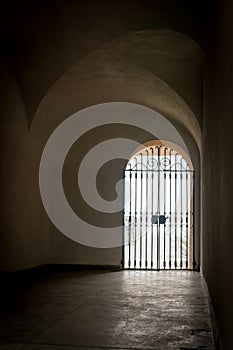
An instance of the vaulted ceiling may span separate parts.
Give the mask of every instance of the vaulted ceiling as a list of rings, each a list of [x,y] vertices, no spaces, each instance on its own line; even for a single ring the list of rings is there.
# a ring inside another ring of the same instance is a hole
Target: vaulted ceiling
[[[106,0],[92,1],[18,1],[12,0],[3,5],[1,16],[1,27],[2,55],[17,79],[25,105],[29,126],[40,102],[54,84],[69,68],[91,55],[95,61],[95,54],[115,57],[122,72],[126,70],[135,69],[143,76],[143,72],[160,77],[182,96],[201,121],[201,101],[200,92],[203,61],[203,56],[198,45],[205,50],[209,32],[208,28],[210,12],[207,3],[203,5],[200,1],[187,2],[182,0],[173,1],[139,1],[119,1],[111,2]],[[176,65],[176,72],[172,69]]]

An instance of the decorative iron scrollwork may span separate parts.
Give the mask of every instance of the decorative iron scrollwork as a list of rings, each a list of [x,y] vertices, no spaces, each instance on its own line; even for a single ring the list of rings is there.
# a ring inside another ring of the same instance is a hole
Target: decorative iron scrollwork
[[[139,170],[137,171],[147,170],[151,171],[152,170],[159,170],[164,171],[175,170],[179,171],[180,170],[187,170],[188,165],[187,164],[183,159],[184,158],[179,157],[179,160],[175,158],[173,162],[170,158],[170,157],[165,156],[167,157],[150,156],[148,160],[148,157],[143,157],[145,158],[143,162],[141,160],[142,157],[134,157],[137,159],[132,163],[128,164],[126,171],[127,170]]]

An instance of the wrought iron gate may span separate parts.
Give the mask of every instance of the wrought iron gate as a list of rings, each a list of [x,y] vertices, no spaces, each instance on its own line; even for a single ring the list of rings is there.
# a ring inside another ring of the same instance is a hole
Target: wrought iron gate
[[[167,147],[161,146],[155,146],[146,148],[134,156],[127,165],[124,172],[125,184],[124,197],[125,201],[124,206],[124,221],[123,268],[128,269],[191,269],[195,268],[194,225],[194,196],[194,172],[191,163],[188,158]]]

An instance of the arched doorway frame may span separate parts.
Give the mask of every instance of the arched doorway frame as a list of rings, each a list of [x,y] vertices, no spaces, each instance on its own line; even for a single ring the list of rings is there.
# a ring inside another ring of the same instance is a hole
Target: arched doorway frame
[[[124,188],[124,220],[122,259],[123,269],[176,270],[193,270],[198,269],[196,261],[195,244],[196,246],[195,231],[195,170],[190,156],[185,150],[173,142],[162,140],[152,140],[141,145],[132,153],[124,171],[125,184],[129,182],[129,189]],[[163,202],[161,211],[161,204],[158,204],[155,211],[153,207],[156,200]],[[152,193],[151,198],[148,197],[148,189],[149,185]],[[156,227],[157,234],[154,234],[154,223]],[[146,212],[142,212],[142,207],[146,207]],[[167,218],[171,222],[166,226]],[[163,232],[159,229],[163,223]],[[169,240],[166,236],[169,230]],[[163,238],[160,237],[160,232],[162,232]],[[166,190],[167,185],[169,187],[167,192]],[[145,193],[145,183],[146,185],[146,195]],[[129,205],[125,202],[129,201]],[[156,262],[154,256],[156,255]],[[163,259],[162,263],[159,261]]]

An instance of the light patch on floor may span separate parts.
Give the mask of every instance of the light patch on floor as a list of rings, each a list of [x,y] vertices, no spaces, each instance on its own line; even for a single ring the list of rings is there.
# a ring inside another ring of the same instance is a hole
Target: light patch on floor
[[[176,349],[180,350],[191,349],[214,349],[213,335],[209,312],[208,301],[204,293],[200,274],[187,271],[136,271],[130,270],[117,272],[85,271],[76,271],[50,272],[35,280],[23,293],[11,310],[7,310],[5,316],[1,315],[0,340],[0,349],[65,350],[82,349],[148,349],[165,350]]]

